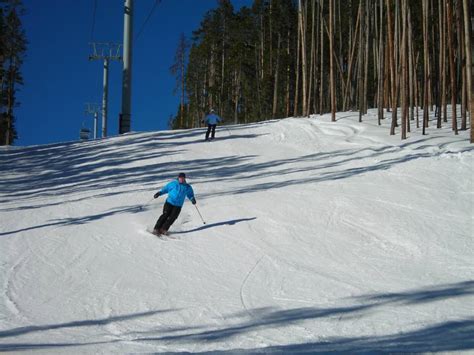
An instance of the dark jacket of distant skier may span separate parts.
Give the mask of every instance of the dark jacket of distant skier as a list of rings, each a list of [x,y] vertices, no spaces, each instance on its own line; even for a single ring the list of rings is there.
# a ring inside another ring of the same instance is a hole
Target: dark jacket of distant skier
[[[208,141],[209,139],[209,135],[211,135],[211,139],[215,139],[215,132],[217,124],[222,121],[222,118],[217,115],[214,110],[211,110],[209,114],[205,117],[204,121],[208,126],[208,128],[205,136],[205,140]]]
[[[194,196],[194,192],[191,185],[186,182],[186,176],[184,173],[180,173],[177,179],[172,181],[167,184],[158,192],[154,196],[155,199],[162,195],[168,194],[168,197],[163,208],[163,212],[157,221],[154,228],[153,233],[158,235],[167,234],[170,227],[176,220],[180,213],[186,197],[194,204],[196,204],[196,200]]]

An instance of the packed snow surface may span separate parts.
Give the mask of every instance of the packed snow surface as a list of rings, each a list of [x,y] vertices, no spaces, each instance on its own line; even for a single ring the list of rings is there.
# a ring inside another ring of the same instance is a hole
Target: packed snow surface
[[[37,351],[45,353],[240,352],[361,352],[384,351],[429,352],[474,351],[474,294],[473,189],[474,145],[469,144],[469,130],[454,136],[449,123],[437,131],[433,120],[426,136],[413,126],[407,141],[388,134],[389,118],[378,127],[375,111],[370,111],[361,124],[356,113],[339,113],[332,123],[329,115],[268,121],[253,124],[218,127],[216,141],[204,142],[204,129],[129,134],[106,139],[0,150],[0,351]],[[153,193],[184,171],[196,194],[204,225],[195,207],[187,200],[170,236],[162,239],[147,233],[160,215],[166,196],[153,200]]]

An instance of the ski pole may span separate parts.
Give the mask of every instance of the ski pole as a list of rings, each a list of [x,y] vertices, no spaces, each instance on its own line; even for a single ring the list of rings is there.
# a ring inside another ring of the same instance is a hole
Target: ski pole
[[[203,223],[203,224],[207,224],[206,223],[203,218],[197,206],[195,205],[194,205]]]

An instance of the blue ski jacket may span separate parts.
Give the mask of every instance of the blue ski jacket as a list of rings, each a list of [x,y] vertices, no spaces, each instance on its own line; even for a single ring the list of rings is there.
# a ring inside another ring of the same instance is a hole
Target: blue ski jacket
[[[211,125],[216,124],[222,120],[219,116],[213,113],[211,113],[207,115],[205,119],[205,123]]]
[[[170,182],[163,187],[160,191],[160,195],[168,194],[167,202],[174,206],[182,207],[184,203],[185,197],[187,197],[191,200],[195,199],[194,198],[194,193],[192,188],[190,184],[184,183],[181,184],[177,179]]]

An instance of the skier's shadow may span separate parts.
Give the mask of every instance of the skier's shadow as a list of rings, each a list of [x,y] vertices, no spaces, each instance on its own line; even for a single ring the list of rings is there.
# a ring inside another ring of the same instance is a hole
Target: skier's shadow
[[[250,218],[245,218],[232,220],[221,222],[211,224],[207,224],[197,228],[189,230],[184,230],[174,232],[177,234],[181,234],[190,233],[207,229],[219,226],[226,225],[234,225],[241,222],[250,221],[254,220],[258,217],[254,217]]]

